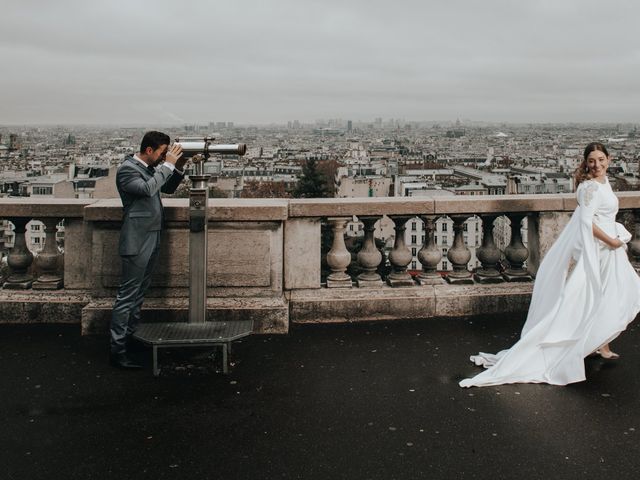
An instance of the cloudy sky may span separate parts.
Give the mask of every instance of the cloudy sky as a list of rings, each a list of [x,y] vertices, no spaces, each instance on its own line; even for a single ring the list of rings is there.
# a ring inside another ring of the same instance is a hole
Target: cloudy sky
[[[376,117],[421,120],[463,119],[516,122],[640,122],[640,2],[633,0],[536,0],[527,2],[514,0],[189,0],[174,1],[98,0],[16,0],[3,3],[0,13],[0,124],[88,123],[93,124],[163,124],[233,121],[243,124],[314,120],[320,118],[371,120]]]

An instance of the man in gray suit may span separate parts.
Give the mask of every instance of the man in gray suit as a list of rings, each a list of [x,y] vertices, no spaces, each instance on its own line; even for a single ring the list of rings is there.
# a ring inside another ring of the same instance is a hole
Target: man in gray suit
[[[114,305],[110,327],[111,340],[110,347],[110,364],[118,368],[127,369],[142,368],[127,357],[127,342],[140,321],[142,305],[145,293],[151,282],[151,277],[159,251],[160,237],[163,220],[163,208],[159,192],[173,193],[184,177],[183,168],[185,162],[182,158],[182,149],[180,145],[170,145],[170,137],[162,132],[151,131],[144,134],[139,153],[125,158],[117,173],[116,183],[123,205],[124,213],[119,245],[119,251],[122,261],[122,278]]]

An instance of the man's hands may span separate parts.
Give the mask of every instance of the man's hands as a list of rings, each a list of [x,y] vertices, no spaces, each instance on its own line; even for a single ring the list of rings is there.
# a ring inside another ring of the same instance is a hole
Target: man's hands
[[[169,163],[175,166],[180,172],[184,166],[186,159],[181,159],[183,154],[182,150],[182,146],[178,144],[172,144],[168,149],[166,153],[165,162]]]
[[[180,153],[180,157],[176,163],[175,166],[177,171],[184,172],[184,167],[188,160],[188,159],[182,156],[182,153]]]

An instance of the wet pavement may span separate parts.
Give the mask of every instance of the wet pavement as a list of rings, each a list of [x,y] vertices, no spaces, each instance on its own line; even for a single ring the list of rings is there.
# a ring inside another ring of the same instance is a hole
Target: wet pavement
[[[211,350],[173,350],[160,352],[161,377],[152,377],[150,349],[137,354],[147,367],[142,371],[119,371],[108,366],[107,337],[80,337],[78,325],[0,325],[0,480],[72,479],[500,479],[522,478],[575,479],[581,478],[640,479],[640,331],[637,322],[612,345],[623,356],[616,362],[587,358],[588,381],[568,386],[520,385],[467,389],[458,388],[457,381],[478,371],[468,360],[469,354],[506,348],[516,340],[524,318],[479,318],[296,327],[287,336],[253,336],[233,345],[231,374],[219,374],[219,357],[212,357]]]

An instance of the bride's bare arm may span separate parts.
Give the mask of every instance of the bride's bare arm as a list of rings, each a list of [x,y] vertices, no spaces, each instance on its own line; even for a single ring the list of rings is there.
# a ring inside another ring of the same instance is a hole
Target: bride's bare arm
[[[608,235],[593,222],[592,230],[593,228],[593,233],[594,237],[598,239],[610,247],[610,248],[615,249],[620,247],[625,244],[618,238],[613,238]]]

